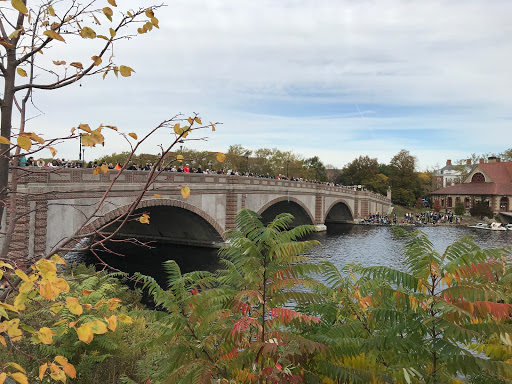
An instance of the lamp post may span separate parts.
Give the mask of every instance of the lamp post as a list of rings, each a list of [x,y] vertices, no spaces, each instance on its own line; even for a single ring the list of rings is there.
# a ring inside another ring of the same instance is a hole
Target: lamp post
[[[289,171],[288,173],[289,168],[289,164],[290,160],[286,160],[286,174],[287,180],[289,176]]]
[[[78,158],[80,162],[82,159],[82,133],[79,133],[79,158]]]

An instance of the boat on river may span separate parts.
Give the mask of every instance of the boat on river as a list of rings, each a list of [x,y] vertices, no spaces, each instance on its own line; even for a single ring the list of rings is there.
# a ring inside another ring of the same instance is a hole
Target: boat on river
[[[468,227],[472,228],[476,228],[480,229],[498,231],[503,231],[512,230],[512,225],[508,224],[503,224],[495,222],[490,223],[492,224],[478,223],[474,225],[469,225]]]

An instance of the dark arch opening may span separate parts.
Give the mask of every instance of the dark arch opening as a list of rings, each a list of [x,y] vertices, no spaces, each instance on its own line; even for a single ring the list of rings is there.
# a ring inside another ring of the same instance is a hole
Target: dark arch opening
[[[84,256],[83,260],[88,264],[98,265],[102,269],[100,260],[111,267],[130,274],[137,272],[151,276],[163,287],[167,286],[167,275],[163,267],[163,263],[168,260],[174,260],[179,266],[182,273],[201,270],[214,271],[221,267],[218,254],[218,249],[223,243],[223,239],[217,230],[205,219],[198,214],[184,208],[173,206],[152,206],[138,209],[134,212],[133,220],[128,221],[121,229],[119,235],[105,244],[106,250],[100,247],[95,250],[94,254],[90,252]],[[144,213],[149,214],[149,224],[144,224],[137,220]],[[104,232],[111,232],[118,227],[120,223],[111,223]],[[146,305],[153,302],[145,298]],[[135,238],[136,242],[129,240]]]
[[[301,207],[298,203],[291,201],[281,201],[272,205],[265,210],[261,214],[263,224],[267,224],[273,220],[278,214],[283,213],[289,213],[293,215],[294,219],[290,227],[295,227],[300,225],[313,224],[313,222],[308,214],[303,207]]]
[[[348,223],[353,222],[353,218],[349,208],[346,204],[342,202],[338,202],[331,208],[327,215],[325,220],[325,224]]]
[[[155,241],[176,244],[195,246],[218,247],[223,241],[222,237],[214,227],[199,215],[186,209],[173,206],[154,206],[137,209],[134,213],[135,219],[145,213],[149,215],[149,224],[144,224],[137,220],[130,220],[122,227],[117,237],[121,238],[132,237],[145,241]],[[119,223],[115,222],[106,229],[107,232],[112,232],[118,227]]]

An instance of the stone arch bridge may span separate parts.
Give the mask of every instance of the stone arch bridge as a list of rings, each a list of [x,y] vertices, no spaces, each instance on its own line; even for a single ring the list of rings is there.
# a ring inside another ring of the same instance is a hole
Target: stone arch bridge
[[[295,216],[294,225],[313,224],[320,227],[330,223],[351,223],[372,212],[388,212],[391,205],[390,197],[346,187],[335,187],[321,184],[250,177],[165,172],[160,174],[137,208],[137,214],[148,213],[150,217],[150,225],[133,220],[127,223],[121,230],[121,236],[136,237],[146,240],[162,240],[191,245],[214,246],[224,240],[224,230],[234,228],[237,211],[244,207],[259,213],[268,222],[278,213],[289,212]],[[18,219],[12,242],[10,255],[19,259],[39,257],[76,230],[85,224],[91,229],[107,224],[125,212],[146,181],[148,171],[123,171],[102,206],[100,213],[87,223],[83,220],[91,214],[113,179],[116,171],[106,174],[93,175],[91,169],[72,169],[50,170],[43,169],[28,173],[22,177],[18,186]],[[182,185],[188,185],[192,193],[187,200],[182,197],[179,190]],[[3,229],[9,217],[9,209],[3,220]]]

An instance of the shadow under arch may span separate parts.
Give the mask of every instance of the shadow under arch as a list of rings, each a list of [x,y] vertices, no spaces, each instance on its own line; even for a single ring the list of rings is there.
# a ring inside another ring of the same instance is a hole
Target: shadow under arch
[[[214,218],[195,206],[183,201],[172,199],[150,199],[141,201],[134,213],[134,219],[145,213],[149,214],[149,224],[144,224],[136,220],[129,220],[121,229],[117,238],[132,237],[147,241],[152,240],[185,245],[197,246],[218,247],[224,240],[224,230]],[[127,212],[129,205],[114,209],[88,224],[86,229],[95,230],[106,225],[105,232],[111,232],[118,227],[118,223],[108,224]]]
[[[331,223],[335,224],[336,223],[351,223],[355,220],[352,212],[345,200],[339,199],[332,203],[326,211],[325,220],[325,224]]]
[[[279,213],[291,213],[294,217],[291,227],[307,224],[314,224],[314,218],[309,209],[298,199],[291,197],[281,197],[274,199],[264,205],[257,213],[262,217],[262,222],[266,224],[273,220]]]

